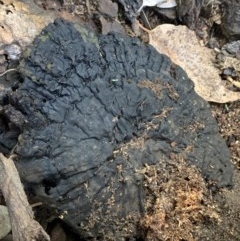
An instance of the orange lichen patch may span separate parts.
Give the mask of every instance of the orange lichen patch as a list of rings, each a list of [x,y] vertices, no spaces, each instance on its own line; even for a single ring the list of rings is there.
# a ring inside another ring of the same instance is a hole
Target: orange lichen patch
[[[163,240],[166,241],[181,241],[179,240],[196,241],[195,236],[197,232],[197,228],[206,218],[213,219],[220,222],[220,218],[211,203],[205,183],[198,170],[194,167],[186,164],[183,158],[176,156],[175,160],[167,163],[153,166],[146,166],[141,172],[145,177],[144,185],[146,194],[146,201],[145,205],[146,213],[141,222],[141,226],[146,240],[157,241]]]
[[[147,88],[154,92],[160,100],[162,97],[162,93],[163,87],[161,83],[159,82],[160,83],[155,83],[151,81],[147,80],[145,80],[141,81],[138,85],[138,86],[143,88]]]
[[[162,91],[166,89],[168,92],[168,94],[171,99],[176,101],[179,97],[177,92],[176,91],[173,86],[167,83],[161,82],[161,80],[155,80],[155,82],[153,82],[148,80],[144,80],[138,84],[138,86],[143,88],[147,88],[154,92],[159,99],[163,98],[162,97]]]

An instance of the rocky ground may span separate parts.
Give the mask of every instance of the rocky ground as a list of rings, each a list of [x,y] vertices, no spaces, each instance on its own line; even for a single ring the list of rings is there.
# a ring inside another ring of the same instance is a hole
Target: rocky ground
[[[214,192],[206,190],[199,177],[197,179],[203,191],[205,200],[204,208],[198,210],[210,212],[208,217],[203,215],[201,222],[196,221],[192,221],[190,216],[186,218],[191,221],[187,235],[179,233],[173,237],[166,231],[164,240],[172,240],[176,241],[185,240],[191,241],[192,240],[235,241],[240,240],[240,208],[239,204],[240,196],[240,113],[240,101],[235,101],[237,102],[224,104],[210,103],[212,112],[218,123],[220,132],[222,136],[226,141],[232,155],[232,161],[234,165],[234,170],[233,187],[221,189],[220,191]],[[148,42],[148,35],[126,17],[124,7],[108,0],[102,0],[98,1],[90,0],[81,1],[77,0],[65,0],[61,1],[47,0],[35,0],[36,4],[43,9],[59,12],[65,10],[75,17],[77,21],[90,27],[93,30],[105,34],[111,31],[115,31],[127,34],[131,36],[137,36],[144,42]],[[229,26],[234,19],[234,16],[223,15],[223,9],[229,10],[231,6],[240,8],[240,3],[232,1],[220,5],[214,3],[218,1],[208,1],[199,21],[194,18],[181,18],[184,23],[195,30],[199,38],[208,47],[216,50],[216,63],[222,71],[222,79],[227,82],[227,86],[232,90],[239,91],[238,86],[226,81],[230,77],[235,81],[239,81],[239,73],[235,70],[231,68],[222,69],[219,63],[219,57],[221,47],[225,44],[239,39],[239,36]],[[168,23],[179,24],[174,11],[171,9],[166,10],[153,8],[146,8],[138,18],[141,24],[147,28],[151,29],[162,23]],[[47,223],[40,219],[40,221],[46,229],[51,235],[53,241],[79,240],[79,237],[72,233],[70,229],[63,224],[60,220],[53,220],[49,219]],[[2,60],[3,70],[13,67],[11,61],[7,64]],[[180,188],[177,177],[172,177],[176,182],[175,189]],[[34,209],[41,214],[41,204]],[[148,235],[146,240],[154,240],[154,236]],[[3,240],[11,240],[11,234]],[[184,220],[185,217],[181,217],[184,219],[179,221],[179,227]],[[239,60],[240,51],[238,51],[239,56],[233,56]]]

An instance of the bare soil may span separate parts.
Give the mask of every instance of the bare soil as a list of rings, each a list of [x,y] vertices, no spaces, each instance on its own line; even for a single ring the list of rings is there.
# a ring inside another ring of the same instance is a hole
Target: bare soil
[[[223,189],[219,192],[213,194],[213,203],[216,203],[219,214],[221,218],[221,221],[218,225],[210,223],[203,226],[201,232],[199,240],[227,240],[236,241],[240,239],[240,208],[239,204],[240,196],[240,144],[239,146],[240,136],[239,130],[240,124],[240,102],[225,104],[212,104],[211,107],[213,115],[216,117],[219,127],[220,132],[223,137],[228,145],[232,155],[232,161],[234,164],[234,168],[233,189]]]

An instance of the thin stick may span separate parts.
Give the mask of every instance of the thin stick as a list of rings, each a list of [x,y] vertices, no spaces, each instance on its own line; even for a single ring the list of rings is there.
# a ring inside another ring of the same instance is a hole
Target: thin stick
[[[42,205],[42,202],[38,202],[30,205],[32,208],[37,207]]]
[[[0,78],[1,77],[10,72],[17,71],[17,69],[15,68],[11,69],[9,69],[4,72],[0,74]]]
[[[0,153],[0,188],[7,204],[11,221],[13,238],[14,241],[50,241],[50,237],[48,235],[40,225],[37,221],[34,220],[33,216],[33,212],[31,207],[28,202],[27,197],[23,189],[18,172],[12,159],[10,158],[7,159],[4,155]]]
[[[146,15],[144,9],[142,12],[145,22],[146,20],[146,24],[147,24],[149,29],[151,30],[152,28],[148,19]]]
[[[91,13],[89,0],[86,0],[86,5],[88,14],[90,14]]]
[[[138,22],[140,21],[137,21],[138,26],[144,31],[146,31],[149,35],[151,31],[151,30],[148,29],[143,26]]]

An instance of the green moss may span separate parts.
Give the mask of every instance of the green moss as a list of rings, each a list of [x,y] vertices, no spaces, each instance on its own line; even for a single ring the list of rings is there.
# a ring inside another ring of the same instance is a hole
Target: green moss
[[[26,63],[24,60],[22,60],[19,65],[19,67],[18,67],[22,76],[25,76],[31,79],[32,81],[37,83],[38,82],[36,76],[33,75],[32,72],[25,67]]]
[[[38,37],[40,41],[45,42],[48,38],[49,40],[50,35],[48,34],[43,34]]]
[[[53,64],[49,63],[47,65],[47,70],[50,71],[51,71],[52,67],[52,65]]]
[[[23,58],[28,58],[30,56],[31,52],[31,48],[26,48],[24,52],[23,53]]]
[[[97,36],[92,32],[83,27],[80,26],[76,24],[74,26],[79,33],[80,31],[81,36],[86,43],[89,42],[93,43],[99,50],[99,45]]]

